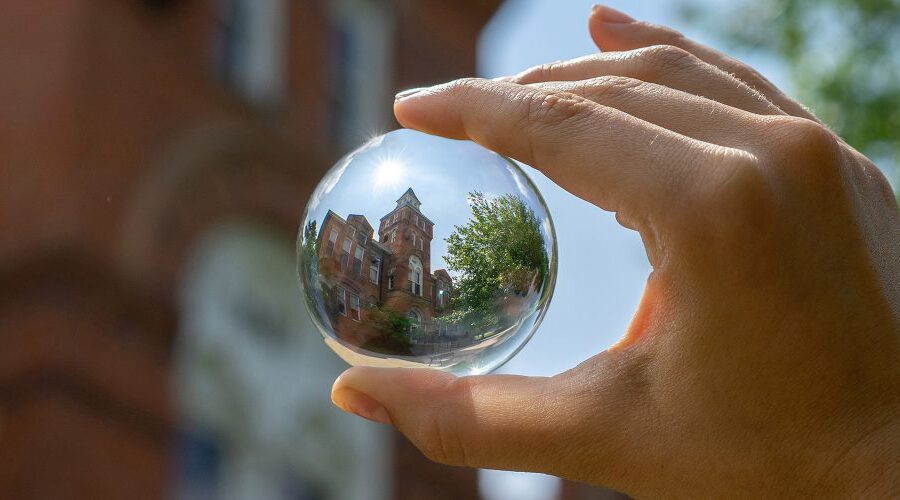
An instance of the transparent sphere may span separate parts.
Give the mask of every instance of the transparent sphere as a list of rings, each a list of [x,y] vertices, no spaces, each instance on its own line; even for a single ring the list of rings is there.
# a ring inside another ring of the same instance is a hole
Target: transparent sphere
[[[537,329],[549,305],[555,282],[557,251],[554,226],[547,208],[535,185],[514,162],[472,142],[445,139],[409,130],[398,130],[373,139],[338,162],[317,186],[305,210],[297,241],[298,269],[302,293],[314,323],[326,342],[339,356],[352,365],[437,368],[461,375],[491,372],[518,352]]]

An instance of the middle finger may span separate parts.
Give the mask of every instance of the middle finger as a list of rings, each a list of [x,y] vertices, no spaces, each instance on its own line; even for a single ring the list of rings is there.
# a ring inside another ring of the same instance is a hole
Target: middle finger
[[[754,113],[768,115],[785,115],[783,111],[769,101],[760,93],[739,80],[682,49],[670,46],[654,46],[625,52],[607,52],[535,67],[525,71],[508,80],[515,83],[524,84],[553,81],[564,81],[585,80],[605,75],[623,76],[662,85]]]

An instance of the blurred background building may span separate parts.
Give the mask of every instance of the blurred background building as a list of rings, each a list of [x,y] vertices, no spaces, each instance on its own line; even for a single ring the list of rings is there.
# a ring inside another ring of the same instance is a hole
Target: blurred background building
[[[476,45],[483,28],[478,74],[507,75],[531,65],[595,51],[584,24],[592,1],[476,0],[13,0],[5,3],[0,27],[0,498],[367,499],[465,499],[479,496],[476,472],[433,465],[390,429],[343,414],[329,403],[330,384],[344,366],[311,331],[294,282],[294,239],[305,199],[326,168],[341,154],[377,132],[395,127],[390,112],[393,91],[476,73]],[[900,156],[900,60],[896,59],[900,21],[897,1],[799,0],[609,0],[637,18],[674,25],[705,44],[725,45],[806,103],[895,178]],[[639,237],[617,225],[614,217],[565,193],[533,170],[529,170],[555,216],[560,250],[559,282],[551,308],[539,334],[504,370],[545,376],[568,368],[617,339],[629,321],[649,270]],[[491,499],[604,498],[615,494],[546,477],[481,471],[481,492]],[[587,294],[579,283],[596,283]]]
[[[0,21],[0,436],[0,498],[371,499],[476,498],[476,471],[434,465],[391,430],[341,413],[329,403],[330,384],[344,366],[311,331],[296,289],[294,243],[300,215],[310,190],[339,154],[375,133],[395,127],[390,109],[396,90],[474,73],[477,36],[501,0],[76,0],[61,2],[16,0],[5,4]]]

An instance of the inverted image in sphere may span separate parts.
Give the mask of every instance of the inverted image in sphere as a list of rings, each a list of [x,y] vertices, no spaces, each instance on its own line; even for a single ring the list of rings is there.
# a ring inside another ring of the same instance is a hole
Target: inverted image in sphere
[[[534,334],[549,305],[555,282],[557,252],[553,222],[538,189],[514,162],[472,142],[446,139],[408,130],[399,130],[377,137],[342,159],[328,172],[313,193],[304,214],[297,241],[298,271],[302,295],[316,326],[326,343],[351,365],[436,368],[462,375],[490,372],[511,358]]]

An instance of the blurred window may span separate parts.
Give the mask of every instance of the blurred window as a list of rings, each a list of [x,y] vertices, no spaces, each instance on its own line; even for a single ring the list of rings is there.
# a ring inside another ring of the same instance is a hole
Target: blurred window
[[[394,269],[390,269],[387,280],[387,288],[390,290],[394,288]]]
[[[286,65],[287,59],[288,11],[289,5],[287,0],[216,0],[217,25],[215,44],[215,67],[220,78],[239,95],[249,102],[259,107],[270,108],[280,105],[284,100],[286,92]]]
[[[421,262],[414,254],[409,260],[409,280],[410,292],[415,295],[422,296],[422,272],[423,270]]]
[[[350,147],[371,137],[375,131],[385,129],[391,114],[392,63],[394,22],[391,2],[375,1],[331,1],[326,3],[329,9],[329,26],[330,70],[328,87],[331,91],[328,102],[330,110],[329,125],[331,136],[338,138],[341,146]]]
[[[355,320],[360,321],[360,298],[358,294],[354,293],[351,295],[350,310],[350,317]]]
[[[340,259],[341,270],[346,270],[348,266],[351,246],[351,239],[345,239],[343,243],[343,247]]]
[[[346,290],[341,287],[337,287],[337,295],[336,293],[337,301],[337,309],[339,313],[346,316],[347,315],[346,298]]]
[[[362,265],[364,253],[362,246],[357,245],[354,253],[353,272],[358,275],[360,275],[362,270]]]
[[[407,314],[407,316],[410,321],[410,332],[414,334],[419,333],[421,329],[421,325],[422,319],[421,315],[416,309],[411,309]]]
[[[376,256],[372,258],[370,265],[369,274],[369,278],[372,283],[378,283],[379,281],[380,266],[381,262],[380,258]]]
[[[333,255],[334,248],[338,237],[338,232],[336,229],[332,229],[327,244],[326,252],[327,256]]]

